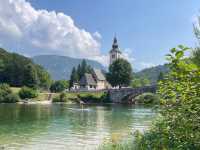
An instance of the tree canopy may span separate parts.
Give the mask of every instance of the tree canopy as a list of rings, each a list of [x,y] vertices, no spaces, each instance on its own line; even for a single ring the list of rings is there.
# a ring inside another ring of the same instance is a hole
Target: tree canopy
[[[79,82],[82,76],[84,76],[85,73],[92,73],[92,68],[91,66],[87,64],[86,60],[83,59],[81,63],[81,64],[78,65],[77,70],[74,66],[73,68],[70,76],[70,88],[72,87],[74,83]]]
[[[55,93],[59,92],[63,92],[65,89],[69,88],[69,84],[68,81],[64,80],[60,80],[56,81],[52,84],[50,88],[51,92],[57,92]]]
[[[109,71],[107,75],[107,79],[110,84],[115,87],[120,86],[118,87],[125,86],[129,86],[131,82],[132,78],[132,69],[131,65],[127,60],[123,59],[119,59],[115,61],[109,66]]]
[[[0,83],[6,83],[12,86],[19,86],[38,87],[48,89],[50,85],[51,81],[51,78],[49,74],[40,66],[33,63],[31,59],[15,53],[10,53],[0,48]]]

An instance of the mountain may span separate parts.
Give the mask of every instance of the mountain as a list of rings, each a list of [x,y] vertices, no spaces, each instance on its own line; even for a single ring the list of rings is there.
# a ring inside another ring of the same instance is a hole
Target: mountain
[[[167,64],[163,65],[159,65],[154,67],[144,69],[140,71],[135,73],[134,76],[137,78],[146,78],[150,80],[151,84],[155,84],[157,81],[158,77],[161,71],[164,75],[165,74],[169,72],[169,66],[168,68]]]
[[[44,67],[51,75],[54,80],[67,79],[67,80],[70,79],[71,72],[73,67],[76,67],[81,63],[82,59],[74,58],[66,56],[48,55],[41,55],[37,56],[34,56],[32,59],[34,62]],[[86,59],[87,64],[88,64],[92,67],[97,69],[101,69],[105,70],[106,68],[104,67],[99,63],[95,61]]]

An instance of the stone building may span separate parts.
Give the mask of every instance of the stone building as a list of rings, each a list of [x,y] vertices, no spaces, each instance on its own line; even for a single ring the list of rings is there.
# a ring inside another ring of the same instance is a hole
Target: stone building
[[[104,74],[101,70],[97,69],[93,69],[92,73],[91,74],[85,73],[83,77],[81,78],[80,83],[80,90],[84,91],[97,90],[101,90],[109,88],[109,86],[108,82],[107,82]]]

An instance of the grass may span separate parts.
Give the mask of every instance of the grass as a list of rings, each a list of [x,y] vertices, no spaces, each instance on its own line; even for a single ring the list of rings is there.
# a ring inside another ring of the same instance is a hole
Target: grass
[[[14,94],[18,94],[18,92],[19,92],[21,88],[19,87],[11,87],[11,89]]]
[[[125,139],[123,140],[121,136],[117,135],[117,138],[115,135],[114,137],[112,136],[110,141],[106,142],[105,142],[97,148],[99,149],[97,150],[134,150],[135,148],[134,149],[134,144],[133,137],[130,137],[130,139]]]
[[[65,94],[65,101],[77,102],[81,100],[82,101],[86,102],[87,103],[99,103],[103,101],[101,100],[103,100],[105,96],[104,92],[79,92],[75,93],[71,92],[67,92],[63,94]],[[56,99],[55,97],[52,98],[55,98],[55,102],[59,102],[60,101],[59,98],[59,94]]]
[[[104,94],[104,92],[79,92],[75,93],[71,92],[67,92],[65,93],[68,100],[69,98],[69,101],[74,101],[83,100],[87,101],[89,100],[93,102],[98,102],[96,103],[100,102],[101,99]],[[43,101],[48,100],[49,93],[45,91],[46,92],[40,92],[38,96],[38,97],[31,99],[34,101]],[[18,94],[18,92],[19,92],[21,88],[19,87],[11,87],[11,91],[12,89],[13,93]],[[51,97],[52,99],[59,96],[61,94],[59,93],[52,93]]]

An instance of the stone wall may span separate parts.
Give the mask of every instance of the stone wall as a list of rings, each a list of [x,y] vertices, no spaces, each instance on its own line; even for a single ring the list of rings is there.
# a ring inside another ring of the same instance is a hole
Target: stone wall
[[[136,88],[128,88],[116,89],[112,89],[108,91],[109,93],[109,97],[111,101],[111,102],[116,103],[122,103],[123,98],[129,95],[132,95],[132,97],[135,97],[143,93],[149,92],[154,93],[156,92],[156,86],[144,86],[146,87]]]

